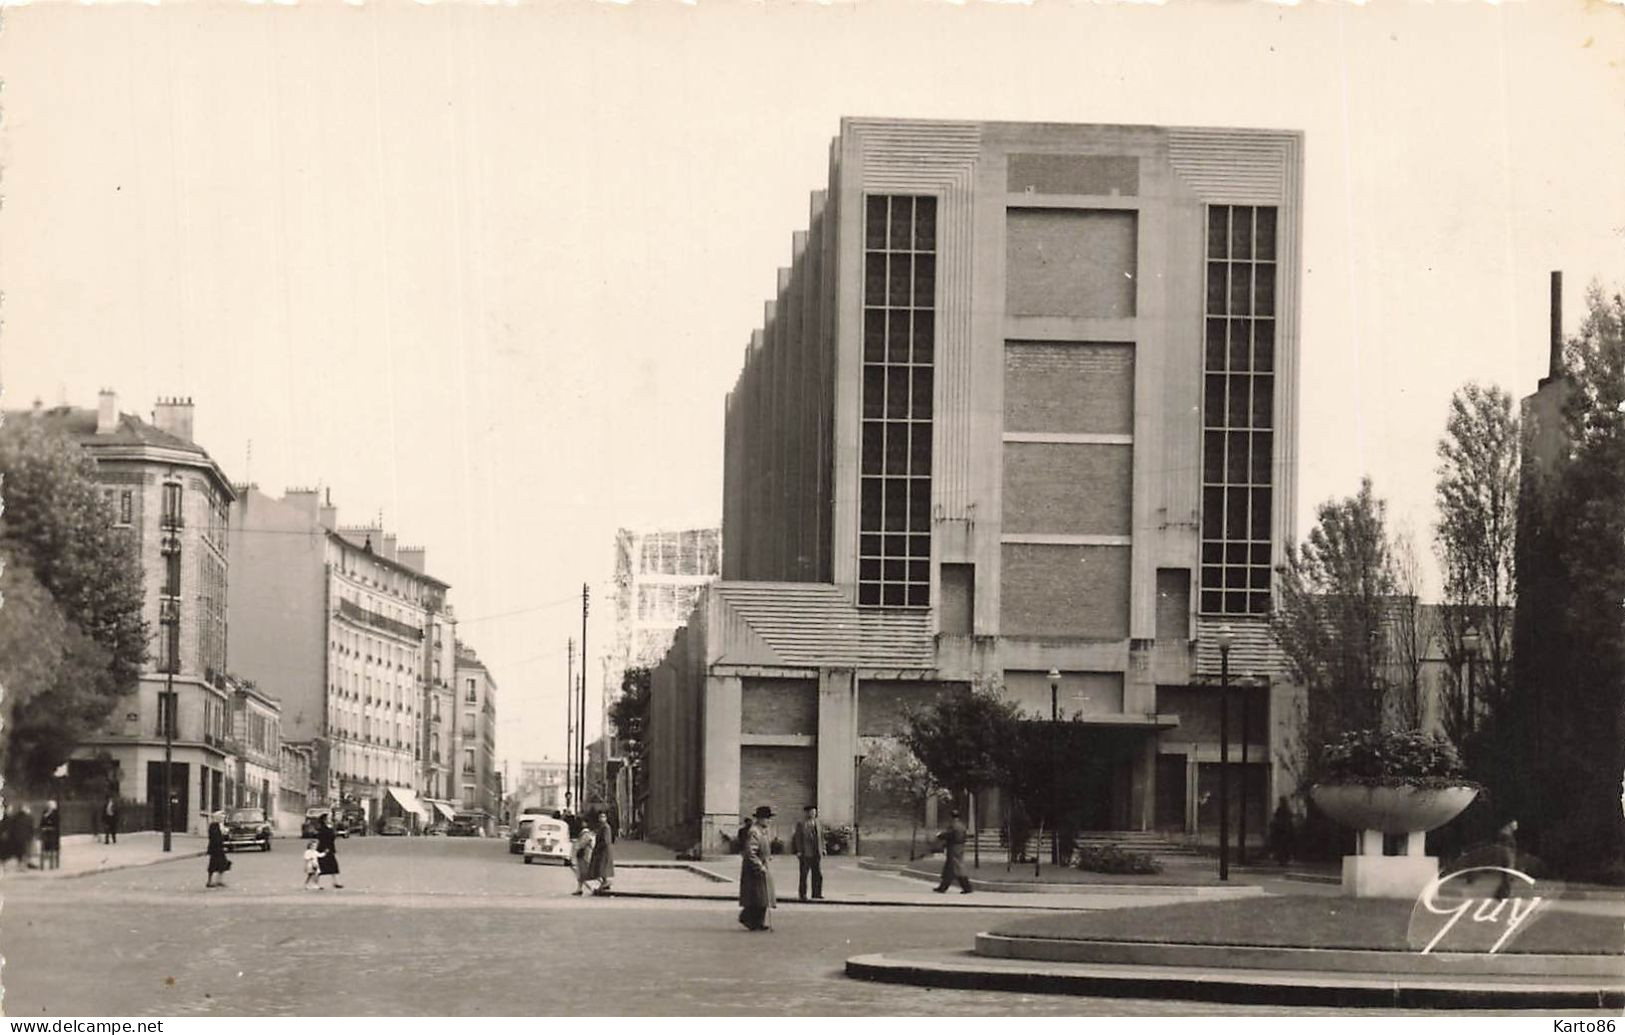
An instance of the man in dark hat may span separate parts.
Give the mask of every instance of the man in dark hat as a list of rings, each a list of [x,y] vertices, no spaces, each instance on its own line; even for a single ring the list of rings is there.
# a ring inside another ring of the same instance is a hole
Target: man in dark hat
[[[932,890],[938,893],[945,893],[952,882],[958,882],[962,894],[972,893],[972,887],[964,871],[964,849],[967,839],[967,831],[957,808],[952,810],[950,823],[938,836],[944,846],[945,858],[939,885]]]
[[[770,930],[769,913],[776,905],[776,897],[770,868],[771,856],[771,839],[767,829],[767,821],[775,815],[770,806],[762,805],[754,811],[752,824],[744,840],[741,851],[740,904],[739,922],[750,931]]]
[[[804,809],[804,818],[796,824],[792,837],[791,850],[798,858],[799,866],[798,897],[802,901],[808,900],[808,882],[811,875],[812,899],[823,899],[822,886],[821,860],[824,855],[823,831],[818,821],[816,805],[808,804]]]

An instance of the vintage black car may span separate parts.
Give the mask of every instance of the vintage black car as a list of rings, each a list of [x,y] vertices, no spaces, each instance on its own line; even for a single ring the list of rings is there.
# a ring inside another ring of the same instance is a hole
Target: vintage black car
[[[255,847],[267,852],[271,851],[271,827],[264,810],[260,808],[237,808],[228,811],[224,825],[225,847],[229,850],[245,847]]]

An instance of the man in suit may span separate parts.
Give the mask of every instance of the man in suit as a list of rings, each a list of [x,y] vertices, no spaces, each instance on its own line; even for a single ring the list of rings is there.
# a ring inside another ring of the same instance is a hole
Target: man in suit
[[[825,853],[823,833],[817,818],[817,809],[815,805],[806,805],[803,820],[797,823],[792,834],[791,849],[799,860],[799,876],[798,891],[801,902],[808,900],[808,881],[811,874],[812,899],[823,900],[822,885],[821,860]]]
[[[957,881],[963,894],[972,893],[972,888],[964,869],[964,847],[968,838],[966,827],[960,819],[960,812],[955,808],[951,813],[951,822],[938,836],[944,846],[945,858],[939,885],[933,891],[945,894],[950,884]]]

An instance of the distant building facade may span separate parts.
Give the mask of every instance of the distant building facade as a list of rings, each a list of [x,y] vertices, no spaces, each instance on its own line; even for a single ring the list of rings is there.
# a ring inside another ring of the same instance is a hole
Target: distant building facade
[[[228,515],[236,494],[220,466],[193,439],[194,408],[191,399],[159,399],[148,422],[119,411],[116,393],[102,391],[95,411],[64,406],[10,417],[33,420],[76,441],[96,462],[97,478],[116,527],[134,539],[146,582],[144,618],[153,636],[137,692],[109,720],[104,731],[81,744],[70,759],[71,782],[82,786],[103,776],[117,784],[121,797],[148,803],[154,828],[162,824],[164,735],[167,726],[173,741],[170,789],[174,830],[203,831],[208,811],[229,805],[228,782],[237,776],[230,748],[231,696],[226,684],[227,610],[230,565]],[[111,773],[94,772],[110,761]]]
[[[264,808],[268,817],[274,817],[280,799],[281,771],[280,703],[247,681],[228,676],[227,685],[232,694],[231,717],[232,740],[236,758],[236,770],[232,777],[234,787],[228,797],[233,806]]]
[[[907,834],[911,811],[880,794],[861,764],[875,741],[896,735],[903,710],[970,687],[999,687],[1032,717],[1051,717],[1051,669],[1058,673],[1057,711],[1084,724],[1087,749],[1064,765],[1065,778],[1087,785],[1085,829],[1152,829],[1213,838],[1218,811],[1220,629],[1230,629],[1229,675],[1249,678],[1247,729],[1232,721],[1232,760],[1248,745],[1248,771],[1234,780],[1259,818],[1281,783],[1291,691],[1268,629],[1274,570],[1295,517],[1302,137],[1292,131],[847,119],[831,150],[829,190],[817,194],[726,406],[722,575],[656,670],[651,720],[649,830],[671,843],[712,849],[759,803],[789,814],[814,801],[827,821]],[[997,826],[1008,805],[992,793],[975,802],[979,825]]]
[[[564,795],[566,780],[566,763],[544,759],[540,761],[521,761],[519,781],[511,796],[516,812],[526,808],[548,811],[561,810],[565,807]]]
[[[456,652],[457,746],[460,810],[480,815],[491,833],[500,820],[502,791],[495,759],[495,736],[497,684],[490,671],[474,650],[465,644],[458,644]]]
[[[283,701],[283,737],[312,747],[315,804],[356,803],[375,821],[388,807],[427,823],[433,815],[417,794],[424,737],[422,723],[436,661],[431,616],[445,613],[447,584],[424,573],[422,550],[398,550],[395,538],[376,526],[339,529],[336,509],[315,490],[289,490],[279,500],[247,485],[233,514],[233,558],[244,578],[230,598],[231,621],[240,634],[233,646],[234,669]]]

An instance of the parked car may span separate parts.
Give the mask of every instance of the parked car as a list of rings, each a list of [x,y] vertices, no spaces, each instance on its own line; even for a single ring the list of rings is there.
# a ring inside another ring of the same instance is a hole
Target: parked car
[[[542,817],[535,815],[522,816],[514,825],[509,838],[509,854],[522,854],[534,820]]]
[[[230,850],[242,847],[256,847],[266,852],[271,851],[271,828],[264,810],[260,808],[237,808],[228,811],[224,827],[225,847]]]
[[[572,856],[572,845],[567,822],[549,817],[534,817],[530,822],[529,833],[523,849],[523,860],[528,865],[534,860],[557,860],[568,867]]]
[[[482,835],[477,819],[471,816],[457,815],[450,823],[447,830],[448,836],[467,837],[476,837]]]
[[[384,819],[379,830],[380,836],[407,836],[409,831],[404,818],[391,816]]]

